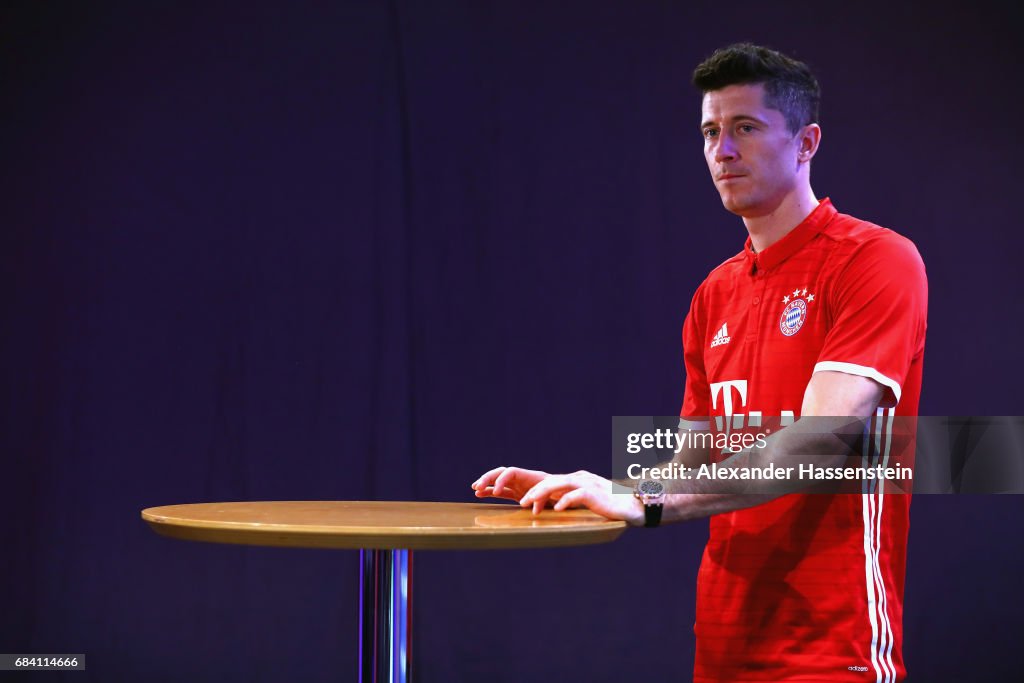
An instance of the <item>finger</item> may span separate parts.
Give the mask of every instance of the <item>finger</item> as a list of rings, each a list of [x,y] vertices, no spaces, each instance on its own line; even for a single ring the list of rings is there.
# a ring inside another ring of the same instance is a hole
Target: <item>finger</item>
[[[565,491],[555,491],[543,499],[534,500],[532,504],[532,514],[537,515],[546,508],[548,504],[559,500],[565,495]]]
[[[507,487],[515,480],[519,473],[523,471],[521,468],[515,467],[504,467],[493,483],[495,492],[494,495],[502,495],[502,491]]]
[[[579,488],[565,494],[554,504],[554,510],[559,511],[572,507],[576,507],[585,506],[590,493],[587,489]]]
[[[520,500],[521,504],[526,505],[531,504],[536,500],[545,500],[554,495],[560,496],[566,491],[570,490],[576,486],[571,477],[564,475],[554,475],[547,477],[530,488]]]
[[[519,503],[520,507],[529,508],[531,512],[537,515],[541,514],[541,511],[548,506],[548,496],[534,496],[527,501],[525,496],[519,499]]]
[[[494,488],[491,486],[479,489],[474,492],[475,496],[480,498],[493,497],[518,501],[519,499],[511,490],[507,489],[500,495],[494,493]]]
[[[554,503],[553,507],[557,510],[564,509],[575,504],[573,501],[579,498],[579,494],[582,490],[585,495],[585,489],[576,489],[568,488],[578,484],[566,478],[562,488],[554,490],[549,493],[545,493],[543,489],[537,493],[532,503],[532,514],[537,515],[550,503]],[[570,498],[570,502],[561,507],[557,503],[567,496],[576,496],[576,498]]]
[[[515,477],[518,467],[503,467],[501,472],[495,480],[495,495],[500,496],[502,491]]]
[[[494,479],[498,477],[502,471],[503,471],[507,468],[503,466],[501,466],[488,471],[471,484],[471,488],[477,489],[492,483]]]
[[[531,508],[532,515],[538,515],[547,507],[551,499],[549,496],[542,494],[533,499],[528,504]]]

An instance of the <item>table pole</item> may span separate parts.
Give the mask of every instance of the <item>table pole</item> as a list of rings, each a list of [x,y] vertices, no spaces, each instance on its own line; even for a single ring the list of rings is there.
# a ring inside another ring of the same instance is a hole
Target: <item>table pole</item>
[[[409,683],[411,679],[411,658],[412,552],[408,550],[374,550],[362,549],[360,553],[360,634],[359,679],[361,683]]]

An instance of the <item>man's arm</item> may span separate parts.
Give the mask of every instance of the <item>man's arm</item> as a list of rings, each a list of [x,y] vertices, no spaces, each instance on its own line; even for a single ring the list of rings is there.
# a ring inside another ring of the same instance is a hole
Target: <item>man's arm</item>
[[[883,395],[884,387],[869,378],[838,372],[825,371],[814,373],[805,391],[799,420],[766,439],[765,448],[745,451],[722,464],[734,467],[762,467],[770,463],[778,467],[797,467],[810,464],[826,467],[842,465],[849,453],[845,438],[852,418],[866,419],[874,413]],[[741,490],[747,485],[738,481],[733,492],[721,492],[731,481],[686,480],[672,485],[663,510],[663,520],[682,521],[754,506],[776,498],[792,489],[788,487],[775,493],[746,493]]]
[[[849,425],[849,417],[866,418],[872,415],[883,395],[884,388],[872,379],[833,371],[815,372],[805,391],[800,420],[769,437],[764,448],[737,454],[719,466],[750,467],[754,458],[759,466],[773,463],[779,467],[813,464],[824,466],[839,464],[848,454],[843,437],[822,430],[823,420],[804,421],[803,418],[833,416],[847,417],[836,421],[836,428]],[[552,475],[516,468],[501,468],[486,474],[473,485],[479,497],[486,497],[496,490],[507,497],[517,498],[523,507],[532,507],[535,514],[553,500],[556,511],[572,507],[585,507],[610,518],[621,519],[638,526],[644,523],[643,505],[631,496],[612,493],[612,481],[584,471],[560,475]],[[663,510],[663,521],[682,521],[754,506],[786,493],[744,493],[745,483],[736,483],[734,492],[727,481],[681,480],[673,482]],[[516,496],[508,496],[511,489]]]
[[[555,490],[544,500],[538,499],[532,503],[533,514],[537,514],[546,507],[556,505],[558,501],[568,491],[589,486],[606,484],[611,492],[616,493],[610,500],[592,500],[590,505],[579,504],[610,518],[627,519],[633,512],[632,492],[636,482],[628,479],[609,481],[584,470],[562,475],[553,475],[543,471],[501,466],[485,473],[470,485],[478,498],[496,497],[521,502],[526,493],[539,483],[551,477],[559,477],[569,486]],[[672,462],[690,468],[696,468],[707,461],[707,449],[686,445],[674,453]],[[678,431],[683,432],[690,430],[706,428],[707,423],[681,423]]]

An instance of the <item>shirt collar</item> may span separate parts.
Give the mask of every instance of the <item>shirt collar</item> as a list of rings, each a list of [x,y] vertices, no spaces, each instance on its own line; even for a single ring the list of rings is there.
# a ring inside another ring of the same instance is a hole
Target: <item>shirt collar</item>
[[[837,213],[829,198],[824,198],[818,205],[804,220],[778,241],[760,252],[754,252],[749,235],[744,246],[744,252],[748,263],[752,268],[755,262],[759,271],[767,271],[778,265],[797,252],[813,238],[822,231]]]

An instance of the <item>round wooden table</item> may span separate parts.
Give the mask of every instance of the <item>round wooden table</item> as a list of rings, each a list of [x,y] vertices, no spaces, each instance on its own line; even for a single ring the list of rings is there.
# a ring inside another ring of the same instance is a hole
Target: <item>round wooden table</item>
[[[274,502],[236,502],[172,505],[144,509],[141,516],[158,534],[186,540],[247,545],[353,549],[360,549],[360,632],[359,681],[404,683],[410,680],[411,645],[412,551],[424,549],[509,549],[588,545],[613,541],[627,528],[625,522],[609,520],[583,509],[560,511],[544,510],[537,516],[512,504],[368,501],[278,501]]]

